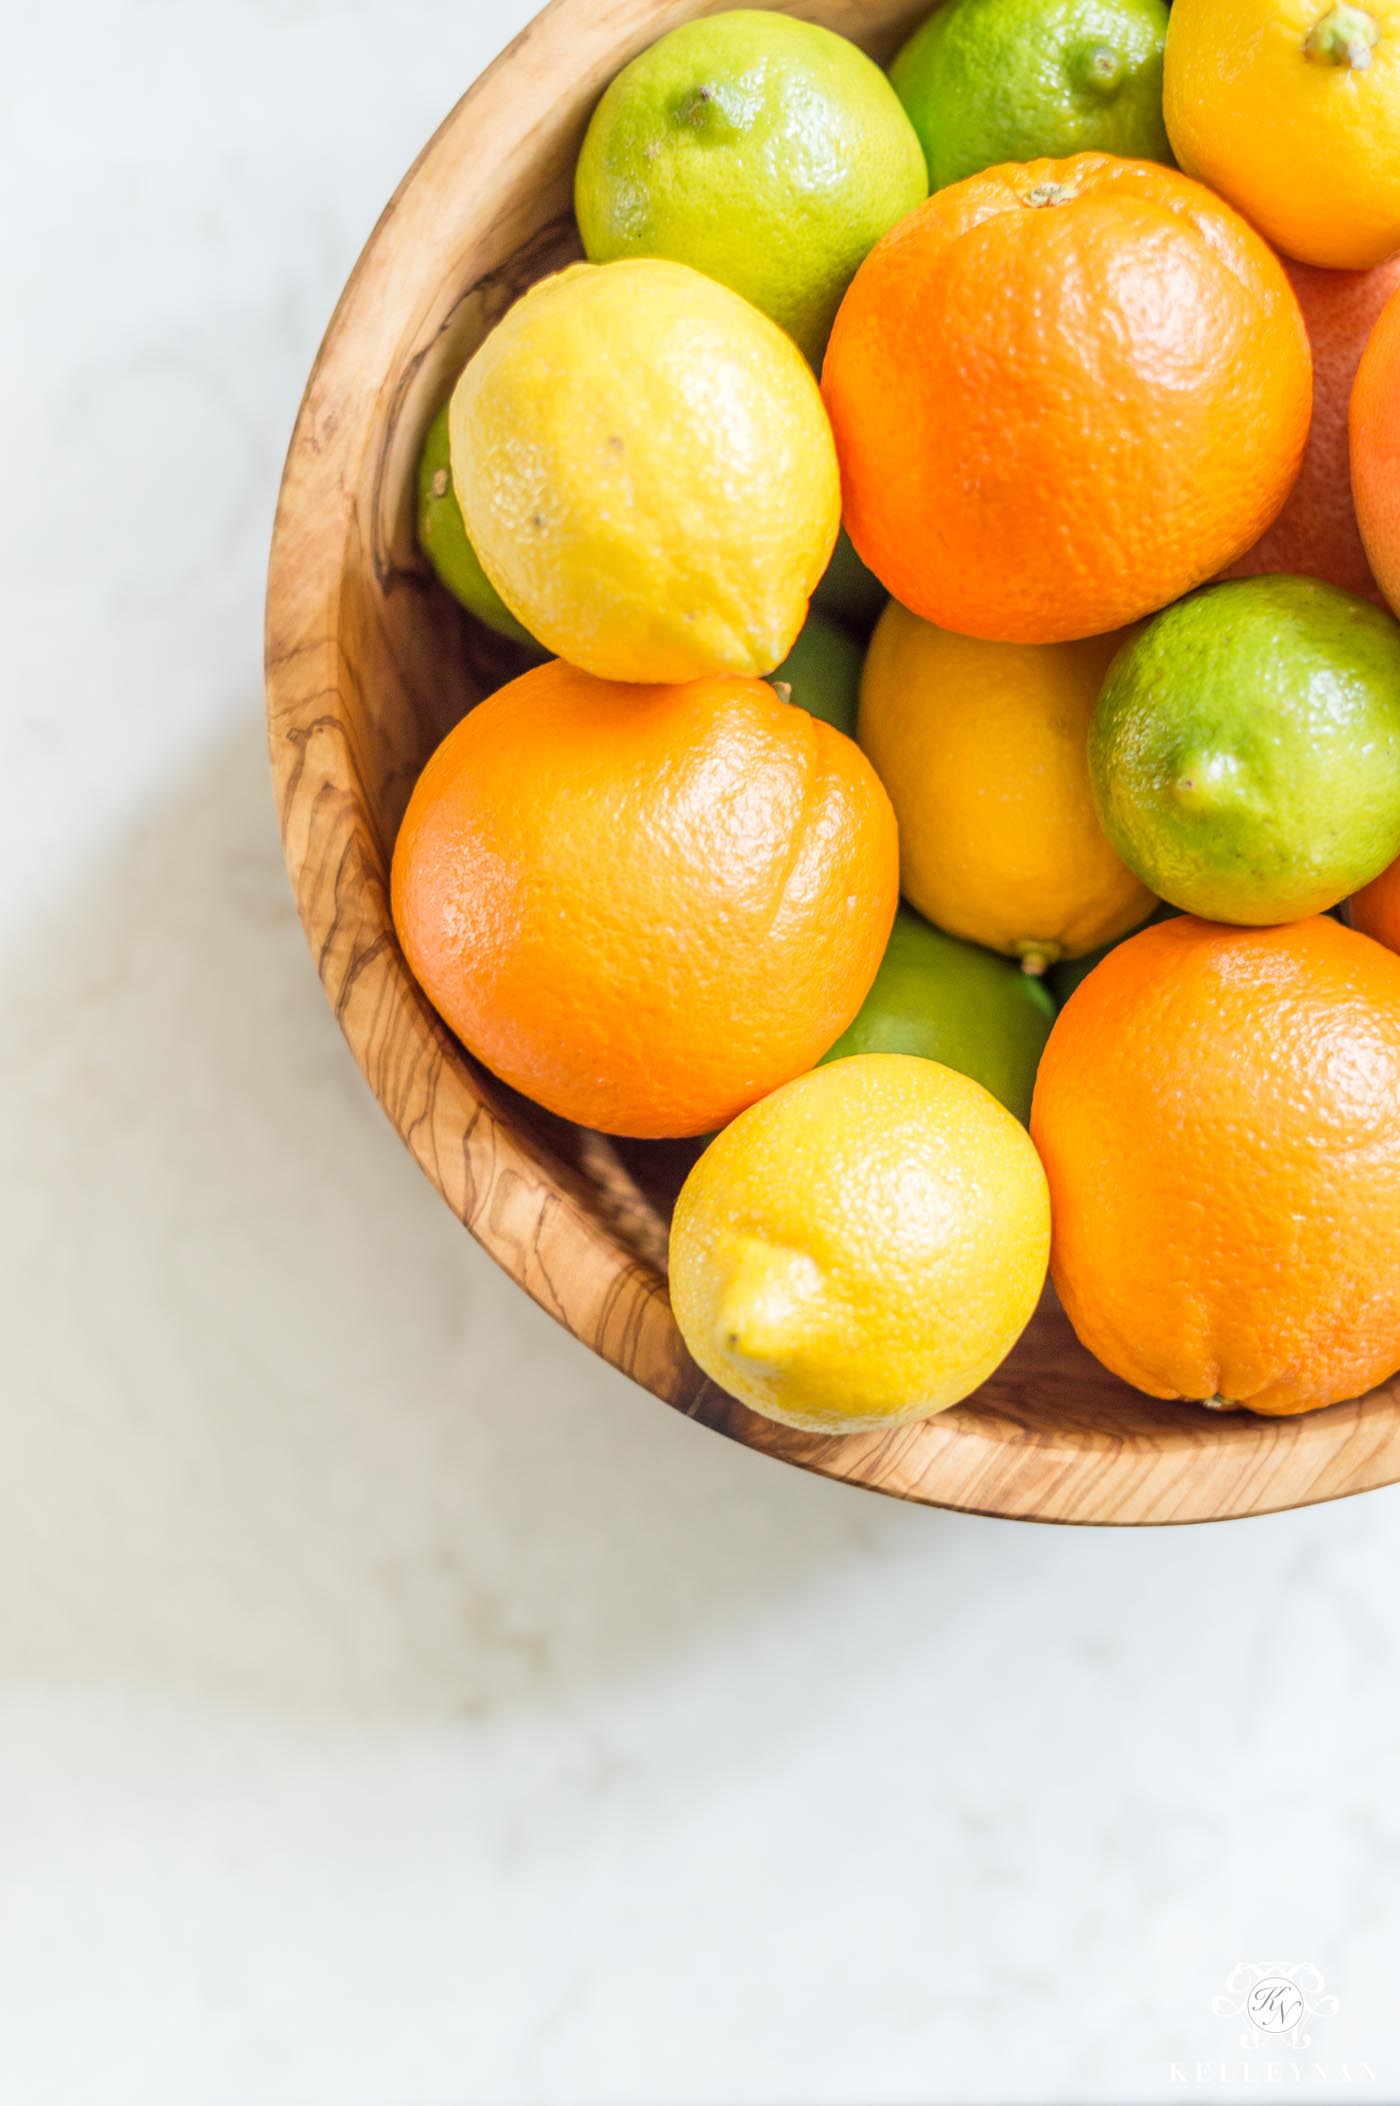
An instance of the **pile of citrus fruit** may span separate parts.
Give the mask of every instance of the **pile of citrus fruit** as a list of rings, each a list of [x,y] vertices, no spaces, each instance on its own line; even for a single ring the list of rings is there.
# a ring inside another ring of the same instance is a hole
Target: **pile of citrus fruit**
[[[616,1135],[704,1139],[672,1224],[671,1295],[699,1365],[760,1413],[829,1433],[924,1417],[966,1398],[1008,1354],[1052,1277],[1079,1337],[1112,1371],[1152,1396],[1281,1415],[1353,1398],[1400,1370],[1400,611],[1400,0],[943,0],[884,72],[850,41],[777,11],[723,12],[672,30],[620,71],[593,113],[576,167],[583,261],[531,287],[471,357],[426,439],[418,485],[421,544],[444,585],[528,655],[528,668],[456,724],[413,789],[392,862],[393,913],[406,957],[432,1004],[481,1063],[557,1115]]]

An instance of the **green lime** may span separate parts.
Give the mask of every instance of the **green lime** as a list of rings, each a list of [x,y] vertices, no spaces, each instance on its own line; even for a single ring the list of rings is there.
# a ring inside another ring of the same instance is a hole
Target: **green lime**
[[[826,572],[816,587],[812,604],[817,611],[840,620],[868,637],[888,603],[889,593],[860,559],[843,527]]]
[[[815,612],[810,613],[790,655],[769,679],[788,685],[793,702],[854,739],[865,650],[860,641],[841,625]]]
[[[922,142],[934,191],[997,164],[1096,151],[1171,163],[1172,156],[1163,115],[1163,52],[1169,16],[1164,0],[945,0],[904,45],[891,67],[891,78]]]
[[[863,1053],[903,1053],[938,1061],[980,1082],[1023,1123],[1028,1122],[1036,1071],[1054,1019],[1054,1005],[1044,986],[1010,961],[941,932],[901,904],[887,949],[868,997],[853,1023],[824,1057],[828,1061]]]
[[[1098,964],[1131,935],[1139,931],[1133,931],[1078,958],[1061,962],[1050,969],[1045,978],[1058,1007],[1062,1007]],[[1162,902],[1140,928],[1179,916],[1181,910]]]
[[[448,419],[448,404],[444,405],[429,427],[417,470],[417,519],[419,543],[441,583],[474,615],[495,632],[515,642],[538,649],[528,631],[515,619],[486,575],[466,531],[450,473]]]
[[[1120,653],[1111,667],[1091,727],[1088,755],[1101,824],[1119,855],[1152,891],[1188,912],[1229,923],[1262,924],[1289,921],[1327,909],[1378,874],[1400,851],[1400,623],[1374,605],[1312,578],[1272,575],[1211,586],[1155,616]]]
[[[662,37],[616,76],[594,113],[576,170],[575,204],[585,252],[595,263],[636,256],[665,258],[693,266],[743,295],[788,330],[814,363],[820,358],[845,289],[874,243],[928,194],[920,144],[886,76],[855,44],[825,28],[775,12],[741,9],[682,24]]]

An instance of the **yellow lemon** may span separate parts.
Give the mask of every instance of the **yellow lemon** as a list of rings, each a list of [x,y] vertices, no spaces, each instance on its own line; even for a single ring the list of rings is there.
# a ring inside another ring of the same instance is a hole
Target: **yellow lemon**
[[[511,310],[465,368],[450,401],[452,475],[466,528],[487,575],[512,613],[549,651],[600,678],[673,684],[715,674],[766,675],[788,656],[840,529],[839,473],[831,431],[813,372],[789,337],[736,293],[678,262],[644,259],[572,267],[534,286]]]
[[[972,1393],[1003,1361],[1036,1308],[1049,1263],[1050,1219],[1046,1175],[1024,1128],[980,1084],[938,1063],[914,1055],[872,1054],[840,1060],[789,1083],[739,1116],[709,1146],[681,1190],[670,1237],[671,1300],[681,1333],[702,1370],[755,1411],[789,1425],[826,1434],[869,1430],[937,1414]]]
[[[1362,0],[1362,4],[1333,4],[1333,0],[1175,0],[1166,39],[1164,88],[1167,129],[1180,165],[1231,201],[1279,250],[1300,261],[1329,268],[1367,269],[1400,249],[1400,0]]]
[[[857,735],[889,792],[899,825],[902,891],[919,912],[947,932],[1019,958],[1034,972],[1125,935],[1148,917],[1156,901],[1110,847],[1097,818],[1088,761],[1087,736],[1102,684],[1124,634],[1045,646],[991,642],[948,633],[892,602],[875,631],[863,681]]]

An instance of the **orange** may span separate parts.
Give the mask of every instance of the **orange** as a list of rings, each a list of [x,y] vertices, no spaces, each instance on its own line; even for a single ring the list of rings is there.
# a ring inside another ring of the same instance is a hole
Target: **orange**
[[[529,672],[475,708],[441,743],[416,785],[394,850],[391,904],[405,956],[428,997],[462,1042],[502,1079],[563,1117],[611,1132],[649,1138],[705,1133],[814,1064],[854,1018],[879,967],[896,909],[898,852],[893,812],[872,768],[852,741],[749,676],[719,676],[683,685],[646,687],[605,682],[557,661]]]
[[[1354,895],[1349,904],[1351,926],[1393,951],[1400,952],[1400,861],[1396,861]]]
[[[1391,608],[1400,614],[1400,294],[1394,293],[1375,325],[1358,369],[1350,406],[1350,436],[1353,496],[1361,534],[1372,570]]]
[[[1038,1074],[1031,1125],[1052,1188],[1053,1279],[1079,1338],[1118,1376],[1152,1395],[1288,1415],[1359,1395],[1400,1370],[1400,957],[1324,916],[1284,926],[1242,929],[1182,918],[1151,927],[1116,947],[1072,995],[1054,1028]]]
[[[1389,297],[1400,285],[1400,256],[1369,271],[1336,271],[1283,261],[1308,327],[1314,363],[1314,409],[1308,444],[1298,482],[1277,520],[1227,575],[1243,577],[1275,572],[1309,575],[1378,602],[1382,597],[1366,558],[1351,493],[1348,411],[1355,375],[1373,325]]]
[[[1110,632],[1171,601],[1243,554],[1279,512],[1302,462],[1311,405],[1311,364],[1304,322],[1279,260],[1231,208],[1180,173],[1151,163],[1088,155],[995,168],[939,192],[885,237],[862,266],[840,311],[822,377],[842,467],[847,525],[859,554],[900,602],[942,627],[996,641],[1053,642]]]

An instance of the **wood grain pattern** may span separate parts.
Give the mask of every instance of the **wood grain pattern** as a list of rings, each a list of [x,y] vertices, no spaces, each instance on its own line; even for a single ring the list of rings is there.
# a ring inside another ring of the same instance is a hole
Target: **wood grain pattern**
[[[1400,1384],[1301,1420],[1267,1421],[1150,1403],[1117,1383],[1080,1348],[1049,1298],[1014,1356],[976,1398],[937,1420],[884,1435],[818,1440],[762,1422],[701,1378],[669,1316],[663,1268],[669,1208],[693,1150],[614,1142],[555,1121],[475,1067],[421,997],[399,953],[387,908],[387,856],[415,774],[440,735],[472,703],[518,669],[512,651],[461,614],[427,576],[413,540],[412,473],[423,431],[471,350],[520,289],[578,253],[569,206],[572,165],[593,102],[620,65],[668,26],[714,7],[683,0],[554,0],[457,107],[415,164],[381,219],[334,315],[304,398],[286,466],[271,559],[266,636],[270,751],[288,869],[326,993],[365,1077],[412,1153],[455,1213],[522,1287],[581,1340],[681,1412],[771,1457],[915,1501],[1019,1518],[1123,1525],[1248,1515],[1337,1497],[1400,1479]],[[848,32],[882,57],[924,9],[925,0],[806,0],[790,9]]]

